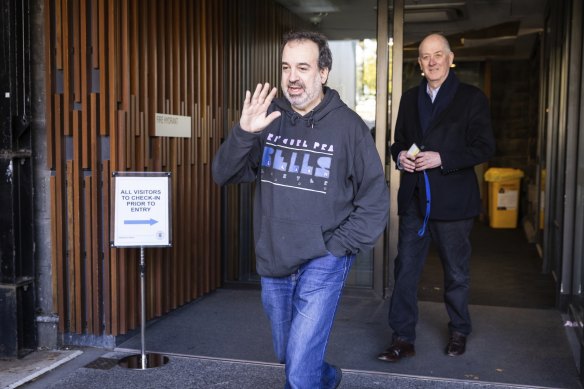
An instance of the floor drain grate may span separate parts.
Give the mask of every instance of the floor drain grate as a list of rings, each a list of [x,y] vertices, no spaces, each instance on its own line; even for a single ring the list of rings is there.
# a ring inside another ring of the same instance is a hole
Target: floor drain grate
[[[117,365],[119,361],[118,359],[104,358],[99,358],[84,366],[87,368],[106,370],[108,370],[112,368]]]

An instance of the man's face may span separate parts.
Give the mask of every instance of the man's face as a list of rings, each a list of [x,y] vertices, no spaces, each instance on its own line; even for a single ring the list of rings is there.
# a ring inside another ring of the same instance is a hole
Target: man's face
[[[430,36],[423,40],[420,46],[418,62],[429,84],[435,88],[441,85],[445,80],[447,78],[450,67],[453,61],[454,55],[445,45],[443,40],[437,36]]]
[[[283,49],[282,58],[282,69],[281,86],[284,94],[291,104],[293,109],[303,115],[309,112],[320,103],[323,97],[323,90],[322,85],[326,82],[328,75],[328,69],[320,70],[318,66],[318,58],[319,52],[317,43],[307,40],[294,40],[287,43]]]

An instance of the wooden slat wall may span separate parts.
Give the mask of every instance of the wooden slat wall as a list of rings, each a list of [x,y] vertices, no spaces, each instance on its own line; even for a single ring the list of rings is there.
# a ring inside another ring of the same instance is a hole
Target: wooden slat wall
[[[227,130],[217,135],[222,138],[228,136],[228,132],[239,120],[241,114],[240,109],[246,90],[254,91],[257,84],[267,82],[279,88],[281,67],[280,60],[281,39],[283,34],[295,28],[308,27],[300,20],[283,8],[273,6],[273,2],[268,0],[230,2],[231,12],[227,15],[226,52],[226,102],[227,106],[225,111],[227,126],[222,129]],[[250,212],[252,208],[252,185],[228,186],[225,199],[227,209],[225,229],[225,254],[226,260],[225,279],[229,281],[250,281],[242,278],[248,276],[247,269],[240,269],[240,263],[250,260],[250,267],[255,268],[255,259],[253,249],[252,222]],[[254,23],[257,19],[266,23]],[[241,219],[241,215],[246,215],[245,220]],[[244,247],[241,242],[248,242]]]
[[[138,249],[119,249],[110,247],[112,210],[111,177],[114,171],[171,171],[171,189],[173,247],[146,249],[147,273],[147,318],[160,316],[219,287],[224,277],[221,265],[221,189],[212,182],[210,165],[216,150],[238,119],[245,89],[254,89],[256,82],[268,81],[277,86],[279,75],[279,48],[282,32],[289,30],[296,21],[284,10],[269,0],[45,0],[46,91],[48,166],[51,171],[52,256],[54,308],[60,317],[58,329],[62,333],[117,335],[139,327],[140,308],[139,299]],[[154,115],[159,112],[192,116],[192,137],[183,139],[154,137]],[[239,188],[228,189],[226,239],[228,264],[237,263],[239,254]],[[230,265],[228,278],[238,278]],[[269,23],[250,23],[251,20],[265,20]],[[244,236],[250,237],[251,231],[243,231]]]

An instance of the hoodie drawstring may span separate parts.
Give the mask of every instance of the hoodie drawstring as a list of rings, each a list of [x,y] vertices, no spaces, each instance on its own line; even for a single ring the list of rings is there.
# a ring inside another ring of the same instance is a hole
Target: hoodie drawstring
[[[314,128],[315,120],[314,115],[314,111],[311,111],[310,115],[308,118],[305,122],[307,127],[309,127]],[[289,115],[291,123],[294,127],[296,124],[297,120],[301,118],[298,114],[294,113],[293,113]]]
[[[311,128],[314,128],[314,109],[313,112],[312,110],[309,118],[308,123]]]

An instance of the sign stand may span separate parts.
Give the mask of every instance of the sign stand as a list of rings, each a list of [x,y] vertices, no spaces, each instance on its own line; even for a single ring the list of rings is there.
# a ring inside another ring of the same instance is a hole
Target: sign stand
[[[119,361],[119,366],[127,368],[145,370],[145,369],[159,367],[169,362],[169,358],[163,355],[154,353],[146,353],[145,348],[146,311],[146,289],[145,285],[146,267],[144,251],[144,247],[140,247],[140,279],[141,301],[141,355],[132,355],[125,357]]]
[[[143,370],[163,366],[169,362],[169,357],[155,353],[146,353],[145,341],[146,319],[146,273],[145,246],[156,247],[166,247],[171,246],[170,237],[170,173],[136,172],[113,172],[115,196],[114,209],[114,239],[111,243],[111,247],[140,247],[140,262],[139,266],[140,278],[141,310],[141,353],[128,356],[123,358],[118,362],[119,366],[131,369]]]

